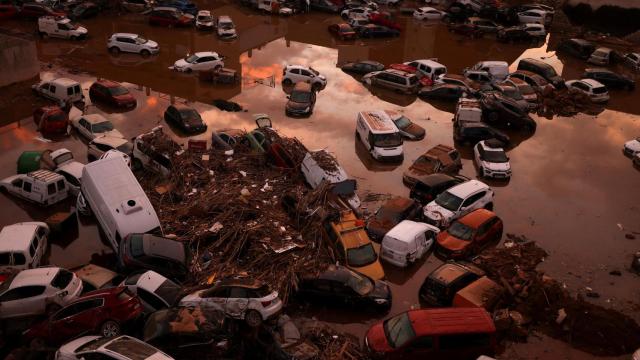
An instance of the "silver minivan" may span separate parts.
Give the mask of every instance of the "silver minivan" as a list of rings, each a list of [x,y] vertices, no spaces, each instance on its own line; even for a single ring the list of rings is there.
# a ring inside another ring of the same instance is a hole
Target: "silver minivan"
[[[362,81],[366,84],[372,86],[377,86],[387,88],[395,91],[409,94],[413,94],[417,92],[419,87],[419,79],[415,74],[393,69],[388,69],[386,70],[373,72],[363,76]]]

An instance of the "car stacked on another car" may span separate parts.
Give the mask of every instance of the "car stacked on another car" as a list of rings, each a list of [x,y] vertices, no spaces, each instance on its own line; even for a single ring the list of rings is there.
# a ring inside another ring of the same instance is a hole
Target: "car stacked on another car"
[[[425,129],[413,122],[408,118],[400,112],[387,110],[385,111],[394,123],[398,129],[400,133],[405,139],[412,140],[422,140],[425,136],[426,132]]]
[[[371,72],[362,77],[362,82],[370,86],[377,86],[389,89],[398,92],[409,94],[416,94],[420,85],[418,77],[414,74],[408,73],[403,71],[392,69],[385,69],[387,70]]]
[[[470,179],[462,175],[451,175],[443,173],[436,173],[417,178],[415,183],[410,191],[410,198],[415,199],[423,205],[425,205],[435,199],[442,192],[458,184],[468,181]]]
[[[403,174],[403,182],[410,187],[414,185],[417,179],[429,174],[439,173],[456,174],[462,168],[462,164],[460,154],[457,150],[447,145],[440,144],[431,148],[423,154],[419,156],[407,170]]]
[[[342,71],[346,72],[350,72],[360,74],[365,74],[376,71],[380,71],[384,69],[384,65],[378,62],[367,60],[363,61],[355,62],[350,62],[346,63],[341,66]]]
[[[141,271],[133,274],[126,278],[121,285],[126,286],[130,292],[136,295],[140,300],[145,313],[149,314],[161,309],[173,307],[177,302],[182,294],[182,287],[161,275],[153,271]]]
[[[353,28],[349,24],[345,23],[341,23],[339,24],[333,24],[328,26],[328,31],[334,36],[342,40],[354,40],[357,34]]]
[[[640,136],[636,138],[626,142],[624,145],[623,150],[624,154],[628,156],[632,157],[639,153],[640,153]]]
[[[113,125],[111,121],[99,114],[88,114],[86,115],[82,115],[72,119],[71,124],[82,137],[90,141],[102,136],[110,137],[123,138],[123,136]]]
[[[429,274],[419,289],[419,298],[431,307],[444,307],[451,306],[456,293],[481,277],[485,275],[484,271],[471,263],[448,261],[440,266]]]
[[[388,200],[378,209],[373,217],[368,220],[366,228],[368,236],[374,241],[380,242],[386,233],[403,220],[413,220],[418,219],[421,215],[421,207],[419,203],[412,199],[401,197],[395,197]]]

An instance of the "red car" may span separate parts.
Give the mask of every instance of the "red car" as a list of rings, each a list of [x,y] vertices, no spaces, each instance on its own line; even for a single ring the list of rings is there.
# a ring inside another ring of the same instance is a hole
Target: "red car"
[[[34,111],[33,116],[34,121],[39,131],[44,134],[67,134],[68,130],[69,122],[68,114],[59,107],[57,106],[47,106],[39,108]]]
[[[166,26],[189,26],[193,24],[194,20],[193,16],[184,14],[183,12],[175,8],[169,7],[155,7],[151,12],[149,18],[149,22],[151,25]]]
[[[462,258],[467,257],[476,253],[489,244],[497,242],[501,239],[503,231],[503,222],[496,214],[491,211],[484,209],[477,209],[453,222],[448,229],[439,233],[437,237],[436,252],[449,258]]]
[[[482,308],[473,308],[445,308],[412,310],[397,315],[374,325],[369,329],[365,337],[365,346],[371,358],[376,359],[396,359],[401,360],[422,359],[475,359],[481,355],[491,355],[495,353],[496,340],[495,336],[496,328],[490,315]]]
[[[400,63],[396,63],[398,64],[390,64],[389,68],[406,72],[418,75],[420,82],[422,86],[431,86],[433,85],[433,81],[429,77],[423,76],[419,76],[416,68],[412,66],[406,64]]]
[[[390,13],[386,12],[374,12],[369,15],[369,21],[374,24],[380,25],[396,30],[401,31],[402,29],[399,23],[392,17]]]
[[[29,345],[40,347],[46,344],[57,345],[84,334],[97,334],[107,337],[113,337],[121,334],[122,326],[138,318],[142,313],[142,307],[138,298],[132,295],[125,286],[103,289],[87,293],[54,313],[47,319],[33,326],[22,335]]]
[[[8,5],[4,4],[5,5],[0,5],[0,20],[5,19],[7,19],[15,17],[18,13],[18,9],[16,6],[12,5]]]
[[[56,17],[61,16],[66,16],[66,13],[61,11],[55,10],[45,5],[36,3],[24,3],[19,13],[21,17],[25,18],[29,18],[36,19],[42,16],[52,16]]]
[[[103,102],[115,107],[122,108],[134,108],[137,104],[135,97],[131,94],[127,88],[116,82],[109,80],[99,79],[90,86],[89,93],[90,97],[93,102]]]
[[[466,23],[455,23],[453,24],[449,24],[448,29],[450,32],[466,36],[473,38],[478,38],[483,36],[484,32],[475,25]]]
[[[356,33],[350,25],[345,23],[338,24],[333,24],[328,27],[328,31],[333,35],[337,37],[342,40],[354,40],[356,37]]]

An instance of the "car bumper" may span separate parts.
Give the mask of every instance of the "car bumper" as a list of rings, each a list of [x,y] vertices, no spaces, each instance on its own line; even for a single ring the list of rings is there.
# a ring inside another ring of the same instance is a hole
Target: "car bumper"
[[[484,170],[484,176],[487,177],[495,179],[509,179],[511,176],[511,171],[506,172],[502,171],[493,171],[485,169]]]

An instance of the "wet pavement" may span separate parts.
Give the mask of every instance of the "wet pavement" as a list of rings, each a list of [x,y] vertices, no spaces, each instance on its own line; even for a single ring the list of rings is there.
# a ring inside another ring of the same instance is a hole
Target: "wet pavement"
[[[269,113],[278,132],[299,138],[309,149],[325,148],[335,155],[349,174],[357,179],[361,198],[369,194],[408,195],[409,190],[402,184],[402,172],[422,153],[438,143],[452,144],[453,103],[426,102],[412,97],[364,87],[356,78],[342,72],[335,64],[351,60],[372,59],[386,64],[436,56],[454,74],[482,60],[504,60],[513,65],[519,58],[547,56],[566,79],[577,78],[587,64],[573,58],[559,58],[547,51],[547,43],[557,42],[553,34],[544,42],[528,45],[500,44],[490,38],[469,40],[450,34],[445,26],[420,22],[409,17],[400,17],[406,32],[398,39],[343,42],[332,39],[325,28],[340,18],[324,14],[301,15],[287,19],[268,16],[232,5],[212,6],[200,1],[200,7],[213,9],[215,15],[230,14],[238,25],[239,38],[231,42],[219,41],[212,33],[200,33],[193,29],[167,29],[148,26],[142,15],[128,14],[121,19],[110,17],[82,21],[92,35],[85,43],[51,39],[38,40],[38,52],[43,65],[42,79],[64,75],[79,80],[86,92],[96,76],[124,82],[138,100],[138,106],[131,112],[113,113],[101,106],[88,105],[87,112],[105,113],[128,139],[163,123],[162,114],[170,102],[187,100],[194,102],[210,129],[196,138],[208,139],[213,128],[254,128],[251,113]],[[618,309],[639,320],[640,278],[626,270],[640,241],[626,239],[625,234],[637,232],[640,238],[640,189],[637,185],[640,173],[622,153],[622,143],[640,135],[640,108],[637,92],[612,91],[607,110],[598,115],[547,119],[533,116],[538,124],[536,133],[527,139],[515,134],[515,146],[508,150],[514,175],[509,182],[486,181],[495,191],[495,210],[505,223],[505,233],[521,234],[536,242],[550,254],[543,267],[549,275],[564,282],[574,293],[588,286],[602,296],[593,302]],[[374,109],[398,110],[428,131],[423,141],[405,143],[405,158],[403,164],[386,165],[375,162],[354,137],[356,112]],[[86,163],[86,144],[75,135],[52,144],[39,139],[32,120],[28,118],[0,128],[0,178],[15,174],[15,162],[21,151],[65,147]],[[284,117],[286,96],[280,84],[284,64],[305,64],[313,67],[328,78],[328,86],[318,94],[314,114],[306,120]],[[53,238],[48,262],[73,269],[111,252],[94,221],[83,221],[77,233]],[[167,68],[188,52],[214,50],[226,56],[225,66],[239,71],[244,79],[236,86],[217,86],[197,80],[197,76],[173,72]],[[384,266],[395,298],[391,314],[419,306],[417,290],[428,273],[441,263],[432,255],[406,271]],[[512,344],[504,355],[509,358],[581,359],[589,357],[554,340],[533,338],[530,344]],[[112,32],[136,32],[160,43],[161,53],[154,57],[122,54],[116,57],[107,53],[105,43]],[[303,310],[306,316],[336,324],[338,328],[362,337],[367,327],[385,316],[360,315],[350,311],[309,307]],[[42,210],[0,193],[0,226],[33,219],[42,220],[59,209]],[[217,98],[234,100],[249,111],[229,114],[207,105]],[[471,148],[460,148],[463,158],[462,174],[475,179]],[[34,22],[8,22],[13,28],[32,31]],[[175,139],[185,144],[187,138],[173,131]],[[622,270],[622,278],[609,275],[610,270]],[[365,204],[371,212],[376,208],[371,204]]]

